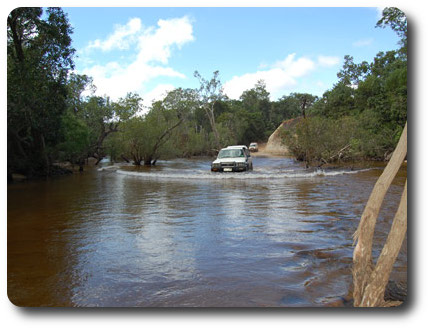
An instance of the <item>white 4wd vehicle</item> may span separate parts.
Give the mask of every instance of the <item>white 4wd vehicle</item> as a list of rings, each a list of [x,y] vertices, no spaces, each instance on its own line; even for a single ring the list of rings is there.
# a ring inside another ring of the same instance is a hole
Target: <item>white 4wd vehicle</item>
[[[216,160],[212,162],[211,171],[220,172],[232,172],[252,170],[253,168],[251,155],[249,149],[243,145],[237,146],[229,146],[220,150]]]

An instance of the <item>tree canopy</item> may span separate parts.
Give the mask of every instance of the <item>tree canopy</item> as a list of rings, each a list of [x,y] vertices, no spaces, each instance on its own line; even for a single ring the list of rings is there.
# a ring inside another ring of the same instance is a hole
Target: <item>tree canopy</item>
[[[338,74],[339,81],[321,97],[305,93],[291,93],[273,101],[264,81],[258,81],[253,88],[244,91],[238,100],[228,99],[223,91],[219,71],[214,71],[211,78],[204,78],[197,70],[194,75],[200,85],[194,89],[178,88],[168,93],[165,98],[144,109],[140,95],[129,93],[117,100],[95,94],[96,90],[91,77],[74,73],[72,38],[73,31],[64,12],[59,8],[27,8],[17,8],[10,13],[7,20],[7,69],[8,179],[13,172],[31,176],[47,176],[55,172],[55,161],[69,161],[82,167],[87,157],[95,157],[99,161],[108,155],[113,160],[133,161],[137,165],[153,165],[160,159],[201,155],[212,155],[225,145],[267,141],[271,133],[284,121],[293,118],[301,118],[301,123],[284,138],[296,158],[308,161],[329,161],[344,158],[364,157],[383,159],[393,150],[407,119],[407,24],[405,14],[395,8],[385,8],[376,28],[390,27],[399,37],[399,49],[376,54],[372,62],[355,63],[352,55],[345,55],[343,67]]]
[[[8,148],[8,176],[15,171],[31,174],[42,173],[49,176],[55,147],[61,137],[62,116],[67,107],[67,91],[66,87],[68,72],[74,67],[72,58],[74,51],[71,45],[71,36],[72,30],[66,16],[60,8],[51,8],[47,9],[46,19],[42,19],[42,8],[17,8],[10,13],[7,20],[7,53],[8,57],[7,70],[8,79],[7,98]]]
[[[400,49],[384,52],[379,52],[371,63],[366,62],[354,63],[353,57],[349,55],[344,56],[344,64],[338,75],[339,80],[331,90],[326,91],[321,99],[317,100],[309,110],[312,115],[312,119],[299,125],[296,131],[286,136],[286,142],[295,152],[296,157],[307,161],[327,162],[328,158],[332,160],[363,158],[379,159],[383,160],[387,158],[395,148],[407,119],[407,24],[405,14],[396,8],[386,8],[376,26],[380,28],[389,27],[395,31],[400,39]],[[346,137],[344,132],[339,132],[335,127],[344,127],[347,122],[348,130]],[[322,126],[324,131],[331,131],[331,135],[321,134]],[[333,141],[343,141],[343,146]],[[327,140],[321,145],[322,137]],[[335,149],[331,149],[330,145],[336,145]],[[315,149],[316,144],[321,147]]]

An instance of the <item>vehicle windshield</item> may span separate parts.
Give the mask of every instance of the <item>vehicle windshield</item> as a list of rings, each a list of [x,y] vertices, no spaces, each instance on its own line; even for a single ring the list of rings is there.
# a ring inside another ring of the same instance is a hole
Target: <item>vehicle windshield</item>
[[[230,158],[241,157],[245,157],[244,153],[242,149],[224,149],[220,151],[218,155],[218,158]]]

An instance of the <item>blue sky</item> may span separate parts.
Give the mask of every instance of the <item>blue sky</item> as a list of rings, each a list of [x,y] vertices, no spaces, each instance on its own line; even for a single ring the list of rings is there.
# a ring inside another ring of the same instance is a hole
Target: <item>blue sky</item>
[[[374,28],[382,9],[373,8],[70,8],[64,7],[74,29],[73,46],[77,51],[76,72],[93,77],[97,90],[97,94],[110,96],[114,99],[125,96],[127,92],[138,92],[147,105],[163,96],[165,92],[176,87],[193,88],[199,85],[192,73],[197,69],[205,78],[210,78],[214,70],[219,70],[225,93],[231,98],[239,98],[243,91],[252,88],[259,79],[264,80],[273,100],[293,92],[306,92],[320,96],[337,82],[336,74],[342,66],[344,55],[352,55],[356,62],[365,60],[370,62],[378,52],[396,49],[398,40],[394,32],[389,29]]]

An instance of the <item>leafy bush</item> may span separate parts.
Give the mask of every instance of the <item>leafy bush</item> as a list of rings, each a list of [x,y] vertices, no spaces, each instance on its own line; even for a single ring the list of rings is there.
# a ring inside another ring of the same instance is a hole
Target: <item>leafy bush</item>
[[[61,130],[63,134],[64,141],[58,144],[57,149],[58,147],[60,160],[66,160],[72,163],[78,163],[83,161],[86,157],[88,152],[89,138],[89,128],[84,121],[78,118],[71,113],[66,111],[62,118],[61,126]]]
[[[283,140],[293,155],[299,160],[314,164],[327,163],[342,160],[351,159],[357,156],[355,148],[358,142],[356,138],[357,128],[357,120],[351,117],[343,117],[339,119],[334,119],[322,117],[309,117],[299,121],[294,128],[284,131],[283,136]]]

